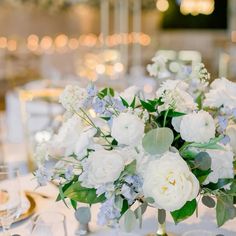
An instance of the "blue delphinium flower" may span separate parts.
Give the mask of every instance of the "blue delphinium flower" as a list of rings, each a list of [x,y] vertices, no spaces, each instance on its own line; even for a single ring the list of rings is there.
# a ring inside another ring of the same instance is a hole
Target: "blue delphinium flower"
[[[113,108],[118,111],[121,112],[125,110],[126,108],[123,104],[121,100],[116,98],[115,97],[112,101],[113,105]]]
[[[101,114],[103,114],[105,111],[105,107],[106,109],[105,105],[106,105],[104,100],[101,99],[97,97],[93,100],[93,109],[94,109],[96,113]]]
[[[218,116],[219,129],[218,127],[219,132],[223,132],[227,127],[228,123],[228,118],[224,116]]]
[[[97,95],[98,91],[95,85],[91,83],[87,86],[87,92],[89,97],[95,97]]]
[[[66,180],[71,180],[74,174],[73,173],[74,167],[72,165],[68,165],[66,168],[66,170],[64,174]]]
[[[99,211],[97,219],[98,219],[98,223],[99,225],[103,225],[111,223],[117,219],[121,216],[120,211],[116,206],[115,203],[114,197],[111,197],[103,203],[102,204]]]
[[[223,136],[225,137],[219,142],[225,145],[229,143],[230,143],[230,137],[227,135]]]
[[[40,186],[44,186],[47,185],[48,182],[52,180],[53,173],[51,169],[48,169],[43,166],[39,168],[38,168],[35,173],[35,177],[37,178],[37,181]]]

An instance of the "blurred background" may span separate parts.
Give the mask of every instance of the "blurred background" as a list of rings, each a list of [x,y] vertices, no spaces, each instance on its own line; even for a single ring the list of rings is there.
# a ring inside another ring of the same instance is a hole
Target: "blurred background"
[[[61,90],[68,83],[78,83],[84,86],[90,81],[95,81],[100,86],[113,86],[119,90],[133,84],[141,86],[146,93],[153,93],[158,83],[149,77],[146,71],[146,66],[157,51],[168,57],[169,60],[179,60],[188,63],[203,62],[211,74],[212,79],[223,76],[236,81],[236,0],[231,0],[0,0],[0,91],[1,151],[0,160],[19,161],[19,163],[27,160],[29,168],[33,167],[32,150],[36,143],[49,139],[60,123],[62,110],[56,101]]]

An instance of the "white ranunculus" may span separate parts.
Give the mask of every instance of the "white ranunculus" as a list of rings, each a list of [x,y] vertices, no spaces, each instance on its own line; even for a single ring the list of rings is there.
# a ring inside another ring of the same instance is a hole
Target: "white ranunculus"
[[[226,129],[226,134],[229,136],[230,140],[230,145],[234,153],[236,154],[236,124],[230,124]]]
[[[73,85],[68,85],[65,89],[60,96],[59,100],[60,102],[66,110],[73,113],[75,111],[79,111],[80,108],[82,108],[87,97],[87,92],[85,88],[82,88],[78,86]]]
[[[128,102],[128,104],[131,104],[135,96],[139,96],[141,92],[140,88],[139,88],[136,86],[131,86],[129,87],[122,92],[121,91],[120,96]]]
[[[222,79],[217,79],[212,82],[210,91],[205,95],[206,97],[203,104],[206,107],[220,108],[222,106],[232,109],[236,106],[236,83],[233,82],[228,80],[225,78],[220,78]]]
[[[214,120],[210,114],[208,112],[201,110],[202,111],[192,113],[187,115],[183,116],[180,126],[180,130],[181,138],[186,141],[191,142],[204,143],[209,141],[210,139],[215,137],[215,125]]]
[[[178,89],[183,91],[187,91],[187,90],[189,87],[189,85],[183,81],[179,80],[172,80],[171,79],[164,81],[160,86],[160,87],[156,92],[157,97],[161,97],[165,91],[169,90],[173,90]]]
[[[89,143],[95,133],[94,129],[90,128],[92,129],[85,128],[82,122],[81,118],[76,115],[74,115],[66,121],[59,130],[58,134],[55,135],[52,141],[53,145],[61,148],[64,149],[64,155],[70,155],[74,153],[78,155],[83,151],[85,150]]]
[[[98,150],[90,154],[88,159],[87,160],[86,167],[84,167],[84,172],[82,176],[81,174],[80,181],[82,181],[82,185],[86,187],[94,187],[96,188],[105,184],[115,182],[113,181],[117,180],[121,173],[124,169],[125,165],[125,162],[121,154],[115,150],[109,151],[102,149],[104,150]]]
[[[119,116],[114,118],[111,130],[111,135],[117,140],[119,144],[124,144],[132,146],[137,146],[141,141],[144,134],[144,124],[142,120],[137,116],[133,114],[127,113],[121,113]]]
[[[226,150],[207,150],[207,153],[210,155],[211,159],[211,168],[212,172],[209,174],[207,178],[204,182],[204,184],[208,184],[209,182],[216,183],[217,183],[219,179],[224,178],[233,178],[234,176],[233,159],[234,155],[233,152]]]
[[[161,97],[161,99],[164,104],[158,107],[158,110],[159,112],[170,109],[174,109],[175,111],[182,112],[186,112],[195,110],[197,108],[197,104],[195,103],[193,98],[190,94],[183,90],[176,88],[177,89],[169,90],[165,90],[161,95],[160,91],[157,91],[156,95],[158,99],[159,98]]]
[[[150,197],[154,199],[156,207],[169,211],[174,211],[179,209],[184,206],[185,203],[192,200],[197,197],[199,190],[199,183],[197,179],[190,170],[188,166],[178,153],[166,152],[160,159],[150,162],[147,169],[144,177],[144,181],[143,188],[145,197]]]

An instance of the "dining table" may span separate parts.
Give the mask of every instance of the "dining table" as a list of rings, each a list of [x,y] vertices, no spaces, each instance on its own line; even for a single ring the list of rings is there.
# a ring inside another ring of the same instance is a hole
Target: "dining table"
[[[29,173],[20,177],[21,190],[29,194],[36,201],[36,208],[34,214],[38,214],[48,212],[58,212],[64,214],[66,218],[67,232],[68,236],[72,236],[77,235],[79,224],[74,215],[74,211],[73,207],[67,206],[61,201],[55,201],[58,194],[58,188],[55,184],[51,183],[43,187],[39,187],[35,178],[34,175]],[[167,231],[173,233],[173,235],[180,236],[189,231],[200,230],[210,231],[213,235],[236,236],[236,220],[231,220],[226,223],[221,228],[217,227],[215,216],[215,210],[207,208],[201,203],[198,204],[198,218],[195,214],[188,219],[176,225],[171,218],[170,214],[167,214],[167,224],[166,222]],[[90,233],[87,235],[100,236],[144,236],[151,232],[155,232],[157,228],[157,210],[153,208],[149,207],[144,215],[142,228],[140,229],[138,225],[132,233],[127,233],[120,227],[113,228],[99,225],[98,226],[96,216],[99,210],[100,204],[96,204],[91,207],[92,216],[91,221],[89,224]],[[29,226],[32,219],[32,216],[26,219],[12,225],[12,234],[17,234],[21,236],[27,235]]]

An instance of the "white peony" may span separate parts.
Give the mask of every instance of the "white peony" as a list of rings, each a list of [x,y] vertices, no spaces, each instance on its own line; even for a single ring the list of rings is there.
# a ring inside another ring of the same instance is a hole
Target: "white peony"
[[[132,146],[137,146],[141,141],[144,134],[144,124],[142,120],[137,116],[133,114],[127,113],[121,113],[119,116],[114,118],[111,130],[111,135],[117,140],[119,144],[124,144]]]
[[[226,129],[226,134],[229,136],[230,140],[230,145],[234,153],[236,154],[236,124],[230,124]]]
[[[179,209],[184,206],[185,203],[192,200],[197,197],[199,190],[199,183],[197,179],[190,170],[188,166],[178,153],[166,152],[160,159],[150,162],[147,169],[144,177],[144,181],[143,188],[145,197],[150,197],[154,199],[156,207],[169,211],[174,211]]]
[[[178,116],[180,117],[173,117],[171,123],[175,130],[175,131],[180,132],[180,125],[182,121],[183,116]]]
[[[60,96],[59,101],[67,111],[72,112],[79,111],[80,108],[82,108],[85,102],[87,97],[87,93],[86,89],[82,88],[78,86],[73,85],[67,85],[65,89]]]
[[[211,168],[212,172],[209,174],[207,178],[204,182],[204,184],[208,184],[209,182],[216,183],[217,183],[220,178],[234,178],[233,158],[234,154],[230,151],[220,150],[207,150],[207,153],[210,155],[212,163],[211,164]]]
[[[135,96],[138,96],[139,97],[141,93],[140,87],[139,89],[137,86],[131,86],[129,87],[122,92],[121,91],[120,96],[128,102],[128,104],[131,104]]]
[[[92,128],[91,129],[85,128],[82,122],[81,118],[76,115],[74,115],[66,121],[59,130],[58,134],[55,135],[52,141],[54,146],[60,147],[60,148],[64,149],[64,154],[66,155],[70,155],[74,153],[78,155],[82,153],[87,148],[90,143],[92,138],[95,134],[96,130]]]
[[[192,113],[187,115],[183,116],[180,126],[180,130],[181,138],[186,141],[191,142],[204,143],[209,141],[210,139],[215,137],[215,125],[214,120],[210,114],[208,112],[201,110],[202,111]]]
[[[107,151],[103,149],[104,150],[98,150],[90,154],[86,164],[84,168],[84,172],[80,177],[80,182],[81,180],[83,186],[88,187],[94,187],[96,188],[105,184],[114,182],[114,181],[118,179],[125,166],[125,162],[121,154],[118,152],[114,150],[110,151]]]
[[[212,82],[210,91],[205,95],[206,97],[203,104],[206,107],[220,108],[222,106],[232,109],[236,107],[236,83],[233,82],[228,80],[225,78],[220,78],[222,79],[217,79]]]

